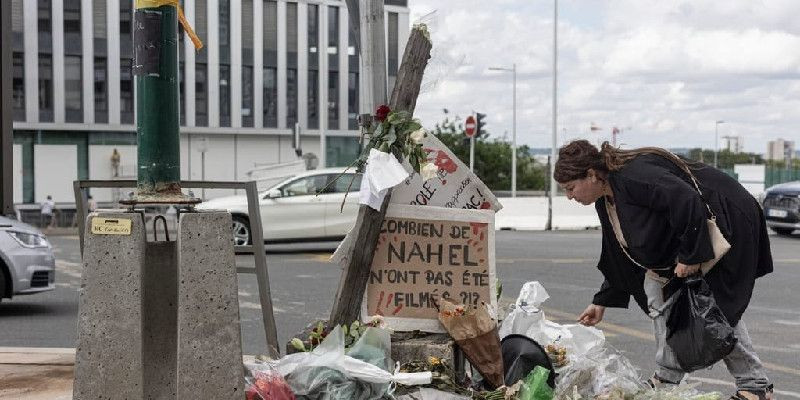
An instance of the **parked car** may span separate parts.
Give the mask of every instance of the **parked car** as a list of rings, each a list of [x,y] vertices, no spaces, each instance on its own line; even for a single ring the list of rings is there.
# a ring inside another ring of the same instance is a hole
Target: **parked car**
[[[55,286],[55,258],[50,244],[45,236],[36,227],[5,217],[0,217],[0,300],[17,295],[30,294],[53,290]]]
[[[794,181],[773,186],[767,189],[763,197],[763,207],[767,226],[780,235],[790,235],[794,231],[800,228],[800,181]]]
[[[343,168],[332,168],[307,171],[288,177],[259,193],[259,201],[263,232],[263,241],[268,242],[311,241],[338,240],[344,237],[355,223],[358,207],[358,193],[362,175],[350,172],[341,175]],[[230,211],[233,219],[233,238],[236,245],[252,244],[252,233],[248,213],[246,195],[239,195],[213,199],[199,204],[198,209],[220,209]],[[344,208],[340,210],[347,192]]]

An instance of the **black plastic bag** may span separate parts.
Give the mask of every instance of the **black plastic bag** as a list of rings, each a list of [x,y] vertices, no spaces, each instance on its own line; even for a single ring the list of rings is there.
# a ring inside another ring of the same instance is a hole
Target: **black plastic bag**
[[[733,349],[737,341],[733,329],[717,304],[709,287],[701,275],[697,275],[686,278],[682,287],[674,296],[678,296],[670,310],[667,321],[667,332],[666,343],[673,351],[681,368],[686,372],[690,372],[711,366],[729,354]]]

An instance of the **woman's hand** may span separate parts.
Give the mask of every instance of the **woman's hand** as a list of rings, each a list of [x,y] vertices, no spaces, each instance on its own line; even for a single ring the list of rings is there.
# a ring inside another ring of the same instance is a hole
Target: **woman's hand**
[[[590,304],[580,316],[579,315],[578,321],[582,324],[586,326],[593,326],[599,323],[603,318],[605,307],[600,305]]]
[[[689,265],[681,264],[683,263],[678,263],[675,269],[675,274],[679,277],[684,278],[688,276],[694,275],[696,273],[700,270],[700,264]]]

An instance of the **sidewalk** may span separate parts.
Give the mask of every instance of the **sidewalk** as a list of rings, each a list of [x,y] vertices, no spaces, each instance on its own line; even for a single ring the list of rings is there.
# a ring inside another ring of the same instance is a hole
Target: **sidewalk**
[[[4,347],[0,349],[0,399],[60,400],[72,399],[72,392],[74,372],[75,349],[67,348],[25,348]]]

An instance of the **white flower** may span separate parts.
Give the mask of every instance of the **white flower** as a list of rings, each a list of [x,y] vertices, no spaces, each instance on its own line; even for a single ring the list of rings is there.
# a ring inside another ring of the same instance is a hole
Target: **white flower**
[[[418,144],[421,143],[422,139],[426,136],[425,129],[421,128],[411,133],[410,136],[411,140]]]
[[[424,181],[426,181],[437,176],[438,172],[438,168],[435,164],[431,163],[425,163],[422,167],[420,173]]]

